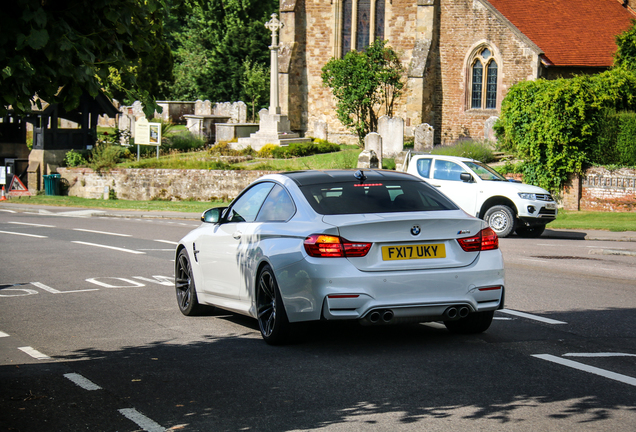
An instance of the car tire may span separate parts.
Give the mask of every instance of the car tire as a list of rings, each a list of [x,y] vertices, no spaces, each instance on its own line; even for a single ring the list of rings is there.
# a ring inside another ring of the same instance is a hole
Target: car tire
[[[494,316],[494,311],[487,311],[483,312],[474,312],[463,318],[456,320],[448,321],[444,321],[446,328],[453,333],[464,334],[475,334],[485,332],[490,326]]]
[[[182,315],[191,316],[199,315],[207,308],[199,304],[194,279],[192,273],[191,263],[186,249],[182,249],[178,255],[175,270],[175,288],[178,305]]]
[[[495,233],[497,233],[498,237],[503,238],[510,236],[515,230],[516,220],[515,215],[511,208],[505,205],[496,205],[485,211],[484,219]]]
[[[256,290],[256,302],[257,318],[261,334],[266,343],[272,345],[280,345],[290,342],[290,326],[275,277],[272,269],[269,265],[265,265],[261,270],[257,279]]]
[[[516,234],[521,237],[528,238],[537,238],[541,236],[545,229],[545,225],[536,225],[538,226],[526,227],[516,227]]]

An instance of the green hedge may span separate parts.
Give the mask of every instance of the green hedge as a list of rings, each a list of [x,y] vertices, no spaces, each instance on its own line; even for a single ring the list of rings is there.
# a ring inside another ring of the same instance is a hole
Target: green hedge
[[[501,116],[495,127],[500,145],[504,150],[511,151],[524,160],[524,178],[527,182],[538,185],[558,194],[570,173],[582,173],[584,165],[594,159],[602,158],[613,151],[606,142],[611,142],[611,137],[599,138],[608,116],[607,110],[636,110],[636,73],[618,67],[606,72],[590,76],[579,76],[569,79],[527,81],[516,84],[511,88],[502,104]],[[627,155],[626,145],[617,142],[617,150]],[[628,137],[621,141],[627,143]]]

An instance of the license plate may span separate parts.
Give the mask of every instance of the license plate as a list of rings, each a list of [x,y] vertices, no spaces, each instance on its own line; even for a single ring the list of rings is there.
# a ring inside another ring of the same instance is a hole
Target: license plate
[[[397,246],[382,246],[382,254],[383,260],[402,260],[421,259],[444,258],[446,257],[445,248],[445,244],[417,244],[419,245]]]
[[[556,209],[556,204],[554,203],[547,203],[545,206],[546,210],[547,209],[553,210]]]

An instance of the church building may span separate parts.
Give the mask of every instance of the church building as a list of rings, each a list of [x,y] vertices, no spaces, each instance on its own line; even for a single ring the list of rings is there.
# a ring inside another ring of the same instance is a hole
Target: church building
[[[404,118],[406,136],[412,135],[414,128],[425,122],[435,128],[435,144],[448,145],[462,139],[484,140],[492,137],[491,125],[500,113],[501,103],[510,87],[521,80],[550,79],[604,71],[611,67],[616,46],[615,37],[630,27],[636,14],[628,0],[280,0],[280,15],[284,26],[280,33],[279,70],[282,110],[288,114],[292,129],[313,137],[316,122],[327,122],[330,142],[355,142],[355,138],[338,121],[335,114],[335,102],[330,89],[322,85],[321,68],[332,58],[341,58],[350,50],[363,50],[376,39],[384,39],[399,54],[407,73],[405,92],[397,102],[396,116]]]

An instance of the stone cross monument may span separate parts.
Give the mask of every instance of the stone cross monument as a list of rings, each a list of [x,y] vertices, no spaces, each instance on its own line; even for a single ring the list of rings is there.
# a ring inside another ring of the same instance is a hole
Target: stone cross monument
[[[251,134],[249,138],[239,138],[238,143],[231,147],[241,149],[250,146],[255,150],[260,150],[265,144],[286,145],[293,143],[307,143],[312,141],[307,138],[300,138],[299,134],[292,132],[290,128],[290,123],[287,116],[281,114],[281,108],[279,102],[278,52],[279,48],[278,41],[278,32],[283,27],[283,23],[279,21],[276,14],[271,14],[271,20],[264,25],[272,32],[272,45],[269,47],[271,59],[270,68],[270,101],[269,110],[263,108],[259,113],[260,119],[258,132]]]
[[[272,19],[264,25],[272,32],[272,45],[269,46],[270,52],[270,97],[269,114],[272,115],[281,114],[281,109],[279,103],[279,88],[278,65],[278,31],[285,25],[278,20],[276,14],[271,14]]]

